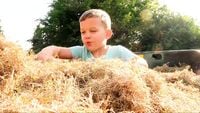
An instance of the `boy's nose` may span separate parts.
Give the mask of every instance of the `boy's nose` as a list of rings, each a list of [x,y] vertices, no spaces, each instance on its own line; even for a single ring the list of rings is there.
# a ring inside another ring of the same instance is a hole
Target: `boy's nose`
[[[85,39],[89,39],[90,37],[90,33],[85,33],[84,36]]]

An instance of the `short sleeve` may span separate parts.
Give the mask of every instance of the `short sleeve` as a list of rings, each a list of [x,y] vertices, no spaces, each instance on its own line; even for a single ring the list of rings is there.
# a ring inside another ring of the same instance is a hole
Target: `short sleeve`
[[[79,58],[85,61],[86,60],[90,59],[92,56],[92,55],[87,49],[85,46],[72,46],[74,47],[70,47],[70,50],[72,54],[73,58],[77,59],[78,58]]]
[[[72,54],[73,58],[81,58],[82,52],[83,50],[83,46],[74,46],[69,48]]]
[[[120,54],[121,59],[125,60],[126,61],[136,57],[138,56],[135,54],[130,50],[120,45],[118,45],[118,49]]]

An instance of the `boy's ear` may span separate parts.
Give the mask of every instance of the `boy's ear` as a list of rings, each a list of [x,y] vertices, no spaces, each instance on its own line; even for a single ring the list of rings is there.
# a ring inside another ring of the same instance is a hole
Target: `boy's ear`
[[[107,29],[106,34],[106,38],[109,39],[112,37],[113,33],[111,29]]]

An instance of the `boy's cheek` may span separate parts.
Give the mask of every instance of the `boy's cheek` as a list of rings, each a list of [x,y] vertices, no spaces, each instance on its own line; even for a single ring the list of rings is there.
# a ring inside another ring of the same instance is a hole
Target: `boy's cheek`
[[[85,42],[83,38],[81,38],[81,41],[84,43]]]

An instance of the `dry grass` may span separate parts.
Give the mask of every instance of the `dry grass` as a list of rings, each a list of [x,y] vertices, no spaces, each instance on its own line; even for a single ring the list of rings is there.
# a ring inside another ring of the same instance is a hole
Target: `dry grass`
[[[200,94],[199,90],[200,86],[200,76],[195,75],[193,72],[187,69],[189,68],[175,69],[168,71],[166,66],[160,67],[154,70],[142,67],[138,67],[132,62],[123,62],[119,60],[107,60],[97,59],[92,61],[62,60],[55,59],[55,60],[44,62],[34,60],[35,55],[28,55],[15,44],[8,42],[1,38],[0,41],[0,89],[0,112],[63,112],[76,113],[85,112],[89,113],[124,112],[149,113],[195,112],[200,112]]]

